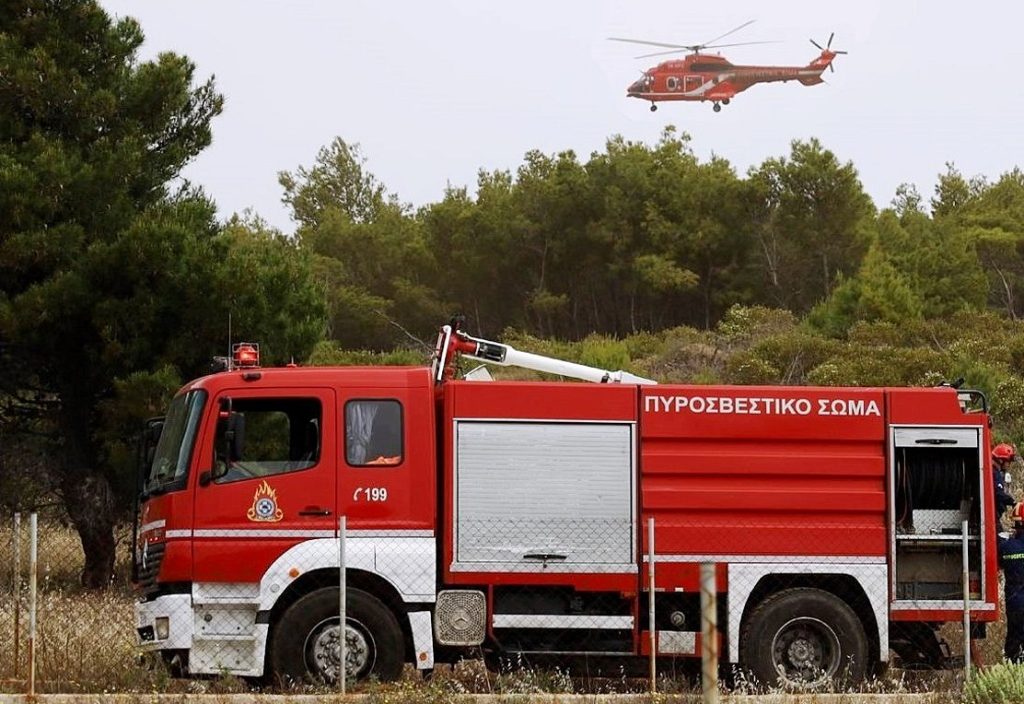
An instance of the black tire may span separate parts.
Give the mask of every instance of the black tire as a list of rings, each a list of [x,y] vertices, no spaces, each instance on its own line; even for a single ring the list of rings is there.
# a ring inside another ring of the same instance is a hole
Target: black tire
[[[869,643],[861,620],[849,605],[830,592],[811,588],[793,588],[773,594],[756,607],[746,621],[740,640],[740,661],[757,685],[771,687],[780,686],[791,689],[819,689],[829,687],[841,687],[862,682],[869,670]]]
[[[325,588],[302,597],[289,607],[274,626],[271,639],[270,676],[278,682],[334,682],[338,669],[337,657],[339,592],[337,588]],[[346,606],[348,679],[362,680],[374,676],[383,682],[398,679],[403,669],[404,640],[401,628],[393,612],[375,597],[359,589],[348,589]]]

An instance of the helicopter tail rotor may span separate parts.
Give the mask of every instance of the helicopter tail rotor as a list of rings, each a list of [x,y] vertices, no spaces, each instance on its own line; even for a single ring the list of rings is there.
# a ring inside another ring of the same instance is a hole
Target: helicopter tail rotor
[[[813,38],[809,40],[811,44],[821,51],[821,55],[812,65],[816,64],[821,65],[827,65],[830,71],[834,72],[834,68],[832,64],[833,59],[838,55],[846,55],[849,53],[844,50],[832,50],[831,45],[836,33],[832,32],[824,48],[817,42]]]

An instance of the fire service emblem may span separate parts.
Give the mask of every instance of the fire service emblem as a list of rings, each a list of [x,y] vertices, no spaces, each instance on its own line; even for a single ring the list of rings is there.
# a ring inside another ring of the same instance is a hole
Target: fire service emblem
[[[247,513],[247,517],[250,521],[261,522],[277,522],[283,519],[283,511],[277,506],[277,500],[276,491],[270,487],[268,483],[264,480],[255,492],[253,502]]]

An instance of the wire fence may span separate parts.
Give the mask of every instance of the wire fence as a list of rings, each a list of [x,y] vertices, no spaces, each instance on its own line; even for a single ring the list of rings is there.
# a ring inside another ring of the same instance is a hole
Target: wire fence
[[[973,657],[975,665],[1001,662],[1004,627],[985,601],[1001,587],[988,584],[980,567],[982,536],[925,531],[905,535],[879,554],[833,554],[844,542],[831,526],[802,525],[805,535],[833,536],[816,555],[779,554],[779,526],[711,526],[650,517],[644,524],[601,517],[601,506],[573,506],[578,521],[552,521],[525,515],[517,519],[459,515],[439,538],[429,529],[362,529],[364,521],[311,514],[312,527],[299,529],[276,517],[277,506],[256,504],[245,528],[182,529],[155,520],[143,526],[134,549],[139,584],[132,586],[132,529],[121,529],[110,588],[89,591],[78,585],[83,552],[75,530],[49,515],[40,516],[33,549],[29,515],[3,516],[0,545],[0,692],[22,692],[281,691],[359,691],[395,680],[397,687],[439,687],[451,693],[701,692],[709,703],[723,690],[793,689],[895,691],[959,686]],[[738,555],[725,549],[744,530],[758,551]],[[964,621],[965,596],[973,621]],[[35,580],[29,566],[35,552]]]

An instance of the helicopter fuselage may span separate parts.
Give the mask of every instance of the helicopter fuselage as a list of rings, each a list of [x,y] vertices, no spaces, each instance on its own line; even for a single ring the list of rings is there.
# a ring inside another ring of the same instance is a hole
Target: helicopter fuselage
[[[695,53],[678,60],[665,61],[644,72],[643,76],[628,87],[626,96],[647,100],[653,103],[664,101],[709,101],[727,104],[732,97],[758,83],[781,82],[794,80],[806,85],[814,85],[823,82],[821,74],[830,65],[836,54],[826,50],[806,66],[735,65],[721,56]]]

